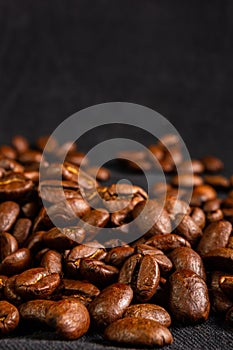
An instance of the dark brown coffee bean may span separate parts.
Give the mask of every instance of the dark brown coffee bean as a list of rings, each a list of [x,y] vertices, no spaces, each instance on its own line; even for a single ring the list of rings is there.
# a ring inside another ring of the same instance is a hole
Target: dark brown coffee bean
[[[224,275],[219,278],[219,285],[220,287],[227,296],[232,300],[233,296],[233,276]]]
[[[226,313],[226,312],[229,308],[233,306],[233,302],[229,298],[223,291],[220,287],[219,281],[222,276],[225,275],[224,272],[217,271],[213,271],[211,275],[210,292],[211,302],[211,306],[214,312],[219,313]]]
[[[203,184],[203,178],[197,175],[187,174],[180,174],[172,177],[171,182],[172,185],[174,186],[189,187],[198,186]]]
[[[19,154],[26,152],[29,148],[29,144],[26,138],[20,135],[17,135],[12,138],[12,143],[15,148]]]
[[[53,293],[60,283],[60,278],[59,274],[55,273],[50,273],[47,269],[43,268],[33,268],[25,271],[16,277],[15,283],[15,287],[16,293],[18,293],[22,298],[27,299],[41,299],[46,298]]]
[[[61,254],[56,251],[52,250],[48,250],[43,256],[40,265],[46,269],[52,274],[56,273],[61,275],[62,273],[62,258]]]
[[[169,195],[166,200],[165,204],[165,208],[167,211],[171,219],[174,220],[176,215],[179,214],[187,215],[190,214],[191,210],[191,209],[188,204],[184,201],[177,198]]]
[[[100,294],[100,290],[94,285],[86,281],[73,280],[67,279],[63,279],[62,282],[64,295],[78,297],[81,302],[83,297],[85,302],[88,301],[88,304]]]
[[[58,147],[58,143],[56,139],[55,138],[51,136],[45,135],[40,137],[36,140],[36,144],[37,148],[41,151],[44,151],[45,146],[46,148],[46,152],[49,153],[55,153]]]
[[[46,180],[40,182],[40,197],[45,201],[53,204],[61,202],[64,198],[68,199],[77,198],[82,199],[82,197],[78,183],[76,183],[72,181],[62,181],[62,184],[60,181],[56,180]]]
[[[192,245],[196,244],[203,234],[201,229],[188,214],[184,216],[180,214],[179,213],[176,217],[175,221],[178,225],[176,228],[175,232],[182,236],[189,241],[191,245]]]
[[[34,185],[32,181],[27,179],[24,175],[20,174],[9,174],[1,179],[0,182],[0,199],[3,200],[10,200],[21,201],[19,200],[25,201],[25,199],[29,198],[33,193]]]
[[[233,224],[233,208],[223,208],[222,211],[225,219],[228,220]]]
[[[107,253],[107,254],[105,258],[105,262],[109,264],[113,265],[117,267],[121,267],[127,258],[134,254],[134,250],[132,247],[128,246],[121,246],[113,248]]]
[[[0,268],[2,273],[8,275],[6,276],[10,276],[16,274],[17,274],[25,270],[30,266],[31,262],[31,254],[29,249],[25,248],[22,248],[9,255],[2,261],[1,266]]]
[[[223,219],[224,219],[224,215],[222,211],[223,210],[218,209],[218,210],[212,212],[208,212],[206,215],[206,218],[209,223],[217,222]]]
[[[196,159],[191,159],[191,161],[186,161],[182,162],[179,166],[179,171],[185,173],[192,173],[196,174],[203,173],[204,169],[202,162]]]
[[[192,211],[190,215],[192,219],[195,223],[196,225],[202,229],[205,227],[206,221],[205,215],[204,211],[201,208],[195,207],[192,210]]]
[[[29,202],[25,204],[21,207],[22,211],[26,218],[33,219],[35,218],[38,212],[39,208],[38,204],[35,200],[34,202]]]
[[[150,245],[165,252],[170,251],[176,248],[184,246],[185,247],[190,247],[190,243],[182,237],[175,234],[168,234],[164,235],[156,235],[152,237],[148,240],[146,242],[147,245]]]
[[[69,152],[64,160],[75,165],[80,166],[82,163],[82,166],[87,166],[88,164],[88,160],[84,153],[83,152],[71,151],[73,152]],[[90,175],[92,175],[91,173]],[[88,171],[87,172],[88,174]]]
[[[170,278],[170,299],[169,301],[170,309],[175,319],[180,322],[186,324],[191,324],[204,321],[208,318],[210,309],[210,305],[207,286],[203,280],[192,271],[188,270],[182,270],[174,273]]]
[[[52,249],[61,250],[71,249],[73,247],[77,244],[82,242],[85,236],[85,232],[82,228],[78,227],[63,229],[59,229],[55,227],[43,234],[43,240],[46,246]]]
[[[231,235],[232,227],[231,223],[226,221],[218,221],[220,222],[215,222],[208,225],[206,229],[205,229],[202,237],[198,245],[197,250],[201,256],[205,256],[205,254],[217,248],[222,248],[226,247],[230,236]]]
[[[159,203],[154,200],[149,200],[151,201],[143,201],[136,205],[136,206],[133,210],[133,215],[134,219],[138,217],[139,214],[140,216],[141,211],[145,209],[145,213],[143,216],[141,215],[140,219],[141,220],[137,222],[138,229],[143,231],[146,227],[147,229],[147,233],[151,235],[159,234],[163,234],[170,233],[172,228],[171,229],[171,224],[169,216],[166,210],[161,207]]]
[[[2,232],[1,234],[0,232],[0,245],[1,261],[3,260],[9,255],[13,253],[18,250],[18,244],[15,238],[10,234],[6,232]]]
[[[88,312],[85,306],[80,302],[76,300],[72,299],[68,299],[59,301],[50,306],[46,315],[46,323],[50,326],[55,328],[57,333],[61,336],[66,339],[77,339],[84,335],[88,331],[90,324],[90,317]]]
[[[90,324],[90,319],[89,314],[86,308],[82,303],[77,300],[73,299],[65,299],[67,300],[56,301],[58,302],[43,300],[38,300],[30,301],[20,306],[20,315],[25,319],[36,320],[44,322],[51,327],[55,329],[58,334],[62,337],[66,339],[77,339],[83,335],[87,332]]]
[[[20,153],[19,160],[20,162],[24,164],[33,163],[40,163],[42,160],[42,154],[41,152],[36,150],[30,150],[32,149],[28,150],[27,150],[21,154]]]
[[[209,185],[214,187],[215,188],[221,189],[225,189],[229,188],[230,184],[229,180],[224,176],[222,175],[207,175],[209,176],[205,176],[204,179],[205,183]]]
[[[120,271],[118,282],[121,283],[130,284],[135,293],[136,299],[141,302],[146,302],[150,300],[154,295],[159,284],[160,277],[160,273],[159,266],[155,258],[150,255],[145,255],[143,258],[140,254],[136,254],[127,259]]]
[[[160,269],[160,272],[165,274],[171,270],[173,266],[173,265],[171,261],[162,251],[148,245],[142,244],[138,244],[136,247],[136,253],[140,254],[144,256],[146,255],[150,255],[154,257],[158,264]]]
[[[29,218],[21,218],[17,220],[13,230],[13,235],[16,239],[20,247],[25,241],[26,241],[30,233],[32,222]]]
[[[20,210],[20,208],[18,204],[14,202],[10,201],[8,201],[0,204],[0,232],[4,231],[8,231],[11,229],[15,222],[19,214]]]
[[[24,167],[19,163],[12,159],[5,158],[0,155],[0,167],[5,170],[5,172],[23,173],[24,169]],[[7,174],[6,176],[8,177]],[[10,175],[9,176],[10,178]]]
[[[16,159],[17,154],[15,150],[11,147],[7,145],[4,145],[0,146],[0,155],[7,158],[12,159]]]
[[[134,317],[139,318],[150,319],[158,322],[162,325],[168,328],[171,324],[171,318],[168,312],[162,307],[157,305],[151,304],[136,304],[128,307],[125,312],[123,316],[126,317]]]
[[[211,156],[207,156],[203,158],[202,157],[201,161],[203,164],[206,171],[211,172],[217,172],[223,169],[224,165],[222,161],[216,157]]]
[[[221,270],[226,271],[233,272],[233,250],[229,248],[217,248],[210,251],[204,255],[204,262],[207,268],[211,270]]]
[[[91,304],[89,308],[90,315],[93,321],[99,328],[103,328],[122,317],[124,312],[130,304],[133,298],[133,292],[130,286],[124,284],[116,283],[104,289],[95,299]]]
[[[220,209],[221,201],[221,199],[217,198],[215,199],[206,201],[203,207],[203,210],[206,212],[210,212],[215,211],[219,209]]]
[[[206,275],[204,266],[201,258],[193,249],[186,247],[180,247],[175,249],[169,254],[169,258],[171,259],[175,269],[178,271],[183,270],[190,270],[194,272],[200,277],[204,280],[206,279]]]
[[[14,330],[18,325],[19,321],[19,313],[16,307],[6,301],[0,301],[0,335],[4,335],[8,334]]]
[[[84,240],[88,242],[90,241],[95,237],[100,230],[101,228],[106,227],[110,219],[110,215],[108,211],[107,210],[102,208],[98,208],[93,210],[85,215],[82,219],[84,223],[80,226],[86,231],[86,240]]]
[[[217,197],[217,194],[213,187],[212,187],[208,185],[201,185],[194,188],[191,200],[191,205],[195,206],[199,206],[207,201],[214,199]]]
[[[18,294],[17,293],[15,289],[15,282],[18,275],[15,275],[8,278],[5,283],[4,291],[4,295],[5,299],[6,299],[10,302],[15,305],[19,305],[22,303],[22,299],[20,295]]]
[[[98,260],[90,259],[84,258],[86,259],[81,259],[80,266],[80,273],[83,278],[98,286],[106,286],[117,281],[118,276],[119,272],[117,268],[110,265],[105,264],[105,263]]]
[[[221,205],[222,208],[233,208],[233,197],[230,196],[222,200]]]
[[[90,243],[87,245],[79,245],[73,248],[69,253],[66,259],[66,266],[69,274],[74,275],[76,275],[79,271],[80,263],[82,258],[87,258],[92,259],[103,260],[107,254],[105,250],[105,249],[98,244]]]
[[[105,338],[110,341],[122,344],[126,344],[134,346],[163,346],[171,344],[173,342],[173,338],[170,332],[167,328],[163,326],[159,323],[153,320],[141,318],[128,317],[116,321],[109,325],[106,329],[104,333]]]

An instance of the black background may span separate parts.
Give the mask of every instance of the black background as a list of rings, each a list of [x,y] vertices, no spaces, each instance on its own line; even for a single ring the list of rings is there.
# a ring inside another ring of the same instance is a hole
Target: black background
[[[8,142],[15,133],[22,133],[31,140],[42,134],[49,134],[62,121],[74,112],[94,104],[115,101],[123,101],[141,104],[154,109],[169,119],[179,131],[193,156],[198,157],[204,154],[215,153],[225,161],[228,173],[233,172],[232,156],[233,114],[233,20],[233,2],[229,0],[154,1],[66,0],[39,0],[0,0],[0,142]],[[224,331],[212,321],[206,326],[199,328],[188,328],[185,332],[175,331],[175,342],[173,348],[224,348],[229,349],[232,344],[233,337],[228,331]],[[15,348],[20,346],[39,348],[43,344],[22,339],[14,342],[8,340],[0,345]],[[50,348],[74,348],[72,344],[64,342],[50,342]],[[92,345],[85,339],[74,346],[91,348],[97,341],[92,339]],[[52,337],[47,334],[32,336],[35,338]],[[99,134],[92,134],[91,138],[98,141]],[[46,341],[43,346],[48,347]]]

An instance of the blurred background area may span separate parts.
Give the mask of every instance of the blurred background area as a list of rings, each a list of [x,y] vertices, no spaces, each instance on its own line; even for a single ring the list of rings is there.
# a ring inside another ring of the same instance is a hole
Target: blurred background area
[[[66,118],[80,109],[104,102],[119,101],[137,103],[154,109],[170,120],[180,133],[194,157],[213,153],[230,163],[232,158],[233,134],[233,2],[229,0],[192,0],[188,1],[156,0],[127,0],[121,1],[97,0],[43,0],[39,1],[25,0],[0,0],[0,143],[9,142],[12,136],[19,133],[27,136],[31,140],[41,135],[50,133]],[[96,137],[97,143],[99,135],[95,133],[89,137]]]

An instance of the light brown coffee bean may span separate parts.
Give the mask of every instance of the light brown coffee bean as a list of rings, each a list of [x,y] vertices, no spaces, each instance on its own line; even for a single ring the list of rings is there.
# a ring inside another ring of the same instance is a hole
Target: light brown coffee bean
[[[129,306],[124,313],[123,317],[137,317],[146,319],[150,319],[158,322],[162,325],[168,328],[171,324],[171,318],[168,312],[162,307],[157,305],[151,304],[135,304],[130,306]]]

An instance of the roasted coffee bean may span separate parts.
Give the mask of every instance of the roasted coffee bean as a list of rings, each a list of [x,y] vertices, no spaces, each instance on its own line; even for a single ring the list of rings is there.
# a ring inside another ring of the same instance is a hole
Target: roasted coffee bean
[[[9,255],[13,253],[18,250],[18,244],[15,238],[10,234],[6,232],[2,232],[1,234],[0,232],[0,253],[1,261],[3,260]]]
[[[20,153],[19,160],[20,162],[24,164],[33,163],[40,163],[42,160],[42,153],[40,151],[34,150],[28,149],[30,150],[27,150],[21,154]]]
[[[174,220],[176,215],[179,214],[186,215],[190,214],[191,210],[191,209],[188,204],[184,201],[179,199],[174,196],[169,195],[166,200],[165,204],[165,208],[167,211],[171,219]]]
[[[156,321],[162,325],[168,328],[171,324],[171,318],[168,312],[162,307],[157,305],[151,304],[135,304],[130,306],[126,309],[126,310],[123,316],[124,317],[129,317],[149,319]]]
[[[106,286],[117,281],[118,276],[119,272],[117,268],[110,265],[105,264],[105,263],[98,260],[90,259],[84,258],[86,259],[81,259],[80,266],[80,273],[83,278],[98,286]]]
[[[53,293],[60,283],[60,278],[59,274],[55,273],[50,273],[47,269],[43,268],[36,268],[30,269],[18,275],[15,281],[15,290],[22,298],[27,299],[41,299],[46,298]]]
[[[13,230],[13,235],[16,239],[20,247],[26,241],[30,233],[30,232],[32,225],[32,221],[28,218],[21,218],[17,220]]]
[[[196,159],[191,159],[191,161],[186,161],[182,162],[179,166],[179,172],[188,173],[194,173],[196,174],[203,173],[204,169],[204,166],[201,161],[200,161]]]
[[[223,209],[222,210],[223,214],[225,219],[228,220],[233,224],[233,208],[225,208]]]
[[[114,266],[119,267],[124,263],[127,258],[134,254],[134,250],[132,247],[128,246],[120,246],[118,247],[112,248],[107,254],[105,258],[105,262]]]
[[[210,212],[215,211],[219,209],[220,209],[221,201],[219,198],[217,198],[210,200],[206,201],[203,207],[203,210],[206,212]]]
[[[130,286],[120,283],[116,283],[104,289],[94,300],[90,305],[89,310],[91,317],[93,321],[99,328],[103,328],[122,317],[125,311],[130,304],[133,298],[133,292]]]
[[[178,214],[175,220],[178,225],[177,226],[175,231],[180,235],[182,236],[189,241],[191,245],[195,245],[199,240],[202,236],[202,231],[200,228],[194,221],[191,217],[192,216],[186,215],[184,216],[180,214]]]
[[[80,301],[85,302],[85,304],[88,300],[88,304],[100,294],[100,290],[94,285],[86,281],[72,280],[68,279],[64,279],[62,280],[63,292],[65,296],[67,296],[78,297]]]
[[[0,179],[0,200],[4,200],[9,201],[9,200],[20,201],[24,201],[29,198],[33,196],[34,185],[32,181],[28,179],[22,174],[21,174],[15,173],[17,174],[10,174]]]
[[[58,147],[58,143],[56,139],[54,137],[47,135],[39,137],[36,141],[36,145],[37,147],[40,151],[44,151],[45,146],[46,148],[46,152],[49,153],[55,153]]]
[[[203,178],[197,175],[187,174],[180,174],[172,177],[171,182],[172,185],[174,186],[189,187],[198,186],[203,184]]]
[[[232,197],[230,196],[222,200],[221,205],[222,208],[233,208],[233,195]]]
[[[29,144],[26,138],[20,135],[17,135],[12,138],[12,144],[15,148],[19,154],[26,152],[29,148]]]
[[[128,317],[116,321],[109,325],[106,329],[104,333],[105,338],[110,341],[135,346],[162,346],[171,344],[173,342],[173,338],[169,330],[165,327],[159,323],[153,320],[141,318]]]
[[[48,250],[43,256],[40,265],[49,271],[51,274],[56,273],[61,275],[62,273],[62,258],[61,254],[56,251],[52,250]]]
[[[37,202],[35,201],[31,201],[33,202],[28,202],[21,207],[22,211],[26,218],[33,219],[35,218],[37,214],[40,207],[39,206]]]
[[[98,208],[93,210],[85,215],[82,219],[84,223],[83,223],[81,227],[87,232],[85,241],[89,242],[90,241],[97,235],[101,228],[106,227],[110,219],[110,215],[108,211],[107,210],[102,208]]]
[[[223,210],[218,209],[218,210],[212,212],[208,212],[206,215],[206,218],[209,223],[216,222],[220,221],[220,220],[224,219],[224,215],[222,211]]]
[[[103,260],[107,254],[104,248],[98,244],[92,243],[87,244],[89,245],[79,245],[75,247],[71,250],[66,258],[66,266],[69,274],[74,275],[76,275],[79,271],[79,270],[81,259],[85,258],[99,260]]]
[[[15,289],[15,282],[18,275],[15,275],[8,278],[5,283],[4,291],[4,295],[5,299],[6,299],[10,302],[15,305],[19,305],[22,303],[22,299],[20,295],[18,294],[17,293]]]
[[[55,227],[43,234],[43,240],[46,246],[52,249],[61,250],[71,249],[73,247],[78,244],[82,242],[85,236],[85,232],[82,228],[78,227],[63,228],[57,229],[59,228]]]
[[[24,168],[21,164],[16,161],[12,159],[5,158],[0,155],[0,167],[5,170],[5,172],[23,173],[24,169]],[[1,187],[2,186],[7,184],[6,183],[2,183]],[[9,176],[10,179],[13,176]],[[8,178],[8,176],[5,177]]]
[[[87,166],[88,164],[88,160],[84,153],[83,152],[71,151],[70,153],[69,151],[65,159],[65,161],[66,161],[75,165],[80,166],[82,163],[82,166]]]
[[[223,248],[227,246],[230,235],[231,235],[232,227],[231,223],[227,221],[218,221],[220,222],[215,222],[208,225],[206,229],[205,229],[202,237],[198,245],[197,250],[201,256],[205,256],[206,253],[208,253],[217,248]]]
[[[159,196],[157,197],[161,196],[166,195],[167,192],[172,189],[172,186],[170,184],[161,182],[158,182],[153,185],[153,187],[152,192],[154,196]]]
[[[201,257],[192,249],[188,247],[180,247],[175,249],[169,254],[169,258],[170,258],[174,266],[175,270],[179,271],[182,270],[190,270],[194,272],[200,277],[204,280],[206,279],[206,275],[204,266]]]
[[[20,210],[20,208],[18,204],[14,202],[11,201],[7,201],[0,204],[0,232],[10,230],[14,224],[19,214]]]
[[[28,238],[29,239],[25,242],[24,246],[31,250],[33,252],[39,251],[40,250],[44,248],[44,245],[43,236],[45,233],[45,231],[38,231],[34,233]]]
[[[211,303],[212,310],[217,313],[224,313],[230,308],[233,306],[233,301],[231,301],[229,297],[224,293],[220,286],[219,282],[221,277],[225,275],[225,273],[223,272],[217,271],[213,271],[211,275],[210,291]]]
[[[222,175],[207,175],[209,176],[205,176],[204,179],[205,183],[214,187],[214,188],[225,189],[229,188],[230,184],[229,180],[224,176]]]
[[[210,251],[204,255],[204,262],[207,268],[211,270],[221,270],[226,271],[233,272],[233,249],[227,248],[217,248]]]
[[[137,222],[137,226],[139,230],[145,230],[145,228],[148,228],[147,233],[151,235],[151,236],[157,234],[163,234],[170,233],[172,229],[170,219],[168,214],[166,210],[162,208],[160,204],[154,200],[149,200],[151,201],[143,201],[136,205],[136,206],[133,211],[133,216],[135,220],[141,213],[143,209],[144,211],[145,209],[145,214],[141,215],[140,219],[141,220]]]
[[[160,269],[160,272],[165,274],[171,270],[173,266],[173,265],[171,261],[162,251],[148,245],[142,244],[138,244],[136,247],[136,253],[138,253],[145,256],[146,255],[150,255],[154,257],[158,264]]]
[[[211,156],[207,156],[203,158],[202,157],[201,161],[203,164],[206,171],[211,172],[217,172],[223,169],[224,165],[222,161],[216,157]]]
[[[62,337],[66,339],[78,339],[87,332],[90,324],[90,319],[89,314],[86,308],[82,303],[77,300],[73,299],[64,299],[66,300],[58,301],[38,300],[30,301],[20,306],[20,314],[22,318],[32,320],[36,320],[44,322],[51,327],[55,329],[58,334]]]
[[[191,205],[195,206],[199,206],[206,202],[207,201],[214,199],[217,197],[217,193],[214,189],[214,188],[208,185],[199,185],[201,186],[197,186],[194,188],[191,200]]]
[[[30,267],[31,261],[31,254],[29,249],[25,248],[22,248],[7,256],[2,262],[0,266],[0,269],[1,273],[5,274],[8,276],[14,275],[21,272],[25,270]]]
[[[18,326],[19,320],[19,313],[16,307],[8,302],[6,301],[0,301],[0,335],[5,335],[11,332]]]
[[[176,248],[181,247],[190,247],[190,243],[182,237],[175,234],[167,234],[165,235],[156,235],[152,237],[148,240],[146,242],[147,245],[150,245],[165,252],[170,251]]]
[[[201,208],[195,207],[192,210],[192,211],[190,215],[192,219],[195,223],[196,225],[202,229],[204,228],[206,223],[206,219],[204,211]]]
[[[135,293],[136,299],[141,302],[146,302],[150,300],[154,295],[159,284],[160,277],[160,273],[159,266],[156,260],[153,256],[149,255],[145,255],[143,258],[141,254],[136,254],[127,259],[120,271],[118,282],[121,283],[130,284]]]
[[[192,271],[188,270],[183,270],[177,271],[170,277],[170,297],[169,301],[170,309],[175,319],[180,322],[187,324],[191,324],[204,321],[208,318],[210,309],[210,305],[207,286],[206,285],[202,278],[201,278]]]
[[[4,145],[0,146],[0,155],[7,158],[12,159],[16,159],[17,154],[15,150],[11,147],[7,145]]]
[[[57,180],[45,180],[40,182],[40,197],[45,201],[53,204],[61,202],[64,198],[68,199],[77,198],[82,199],[82,197],[79,186],[78,184],[72,181],[63,181],[61,182]]]

